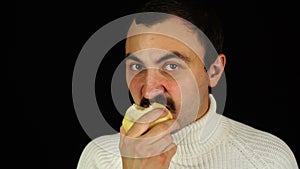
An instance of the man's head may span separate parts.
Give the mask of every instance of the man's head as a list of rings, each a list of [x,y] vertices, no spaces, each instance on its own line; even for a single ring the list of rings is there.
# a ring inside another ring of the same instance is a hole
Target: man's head
[[[216,8],[211,4],[205,0],[150,0],[149,2],[142,6],[138,12],[158,12],[170,14],[174,15],[185,20],[191,23],[185,25],[192,31],[196,31],[199,29],[208,37],[210,42],[213,44],[213,48],[218,52],[216,53],[222,53],[223,47],[223,41],[224,37],[223,35],[223,31],[220,20],[216,13]],[[149,15],[145,14],[138,17],[137,16],[135,20],[137,24],[143,24],[149,26],[153,25],[168,19],[168,17],[163,15],[157,16]],[[207,66],[209,65],[215,60],[211,59],[212,60],[205,60]],[[203,41],[203,35],[199,34],[198,39]],[[209,44],[203,44],[210,48]],[[212,53],[207,53],[208,56]],[[213,58],[211,57],[206,59]]]
[[[174,1],[167,1],[162,0],[150,2],[142,10],[142,12],[164,12],[162,13],[150,13],[139,15],[131,25],[126,42],[126,75],[128,85],[134,102],[146,106],[152,102],[157,101],[167,105],[175,118],[180,118],[183,124],[187,124],[201,117],[206,113],[209,106],[209,88],[216,85],[224,69],[225,61],[225,56],[217,54],[212,45],[203,33],[196,28],[198,27],[204,29],[212,35],[217,35],[213,38],[218,47],[218,52],[222,51],[222,39],[221,33],[213,30],[219,30],[219,28],[210,28],[210,26],[215,26],[207,17],[209,14],[200,5],[198,11],[192,8],[195,4],[188,3],[187,7]]]

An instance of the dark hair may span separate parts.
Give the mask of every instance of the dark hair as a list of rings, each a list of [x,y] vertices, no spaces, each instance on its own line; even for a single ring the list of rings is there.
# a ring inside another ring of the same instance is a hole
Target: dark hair
[[[204,1],[198,0],[150,0],[140,8],[139,12],[159,12],[163,13],[172,14],[184,19],[190,22],[203,32],[212,44],[205,44],[206,51],[205,56],[205,63],[207,67],[214,61],[215,55],[210,51],[215,49],[217,53],[222,53],[223,43],[223,32],[221,22],[217,16],[216,12],[212,6],[208,3]],[[135,18],[136,24],[143,24],[147,26],[150,26],[159,22],[161,22],[168,18],[167,16],[157,17],[157,15],[153,15],[149,14],[150,15],[143,15],[140,17]],[[206,56],[211,55],[208,57]]]

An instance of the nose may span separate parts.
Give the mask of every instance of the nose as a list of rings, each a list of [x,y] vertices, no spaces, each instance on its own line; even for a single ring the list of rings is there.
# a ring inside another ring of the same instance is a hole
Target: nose
[[[152,99],[159,95],[163,95],[166,89],[165,89],[164,85],[165,79],[158,69],[147,69],[146,77],[143,83],[144,83],[142,86],[142,93],[143,97],[148,99]]]

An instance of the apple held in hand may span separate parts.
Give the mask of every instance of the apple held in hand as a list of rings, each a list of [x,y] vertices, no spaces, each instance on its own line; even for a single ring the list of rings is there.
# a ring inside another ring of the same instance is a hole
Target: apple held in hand
[[[160,118],[155,121],[151,123],[149,128],[151,128],[157,124],[170,119],[173,119],[173,117],[170,111],[163,105],[159,103],[154,103],[147,107],[147,108],[139,106],[140,105],[134,104],[128,108],[123,119],[122,124],[126,132],[128,132],[128,131],[136,121],[144,115],[156,109],[162,109],[162,111],[167,111],[168,113],[168,115],[164,117]]]

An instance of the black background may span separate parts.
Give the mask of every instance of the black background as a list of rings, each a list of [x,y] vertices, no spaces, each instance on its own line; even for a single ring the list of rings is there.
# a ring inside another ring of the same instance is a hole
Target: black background
[[[127,14],[138,4],[144,1],[134,1],[80,2],[63,2],[58,1],[38,2],[17,2],[15,10],[16,14],[15,31],[7,42],[13,46],[8,47],[7,64],[9,83],[4,90],[7,103],[9,117],[4,119],[10,123],[4,130],[8,129],[8,136],[4,139],[13,144],[14,151],[7,158],[14,159],[16,155],[18,160],[11,164],[16,165],[43,168],[75,168],[81,153],[83,149],[90,139],[80,125],[73,107],[72,96],[72,75],[75,62],[81,49],[90,36],[104,25],[111,21]],[[300,78],[292,75],[294,71],[292,64],[295,60],[297,55],[297,43],[293,43],[294,38],[292,34],[295,11],[291,8],[295,5],[287,3],[282,4],[268,3],[263,4],[258,1],[243,2],[221,1],[212,1],[218,9],[223,23],[225,33],[224,52],[227,57],[226,73],[227,85],[227,100],[224,115],[259,129],[272,133],[286,142],[295,154],[296,158],[300,159],[300,147],[297,135],[298,114],[297,103],[292,101],[293,95],[298,101],[294,81]]]

